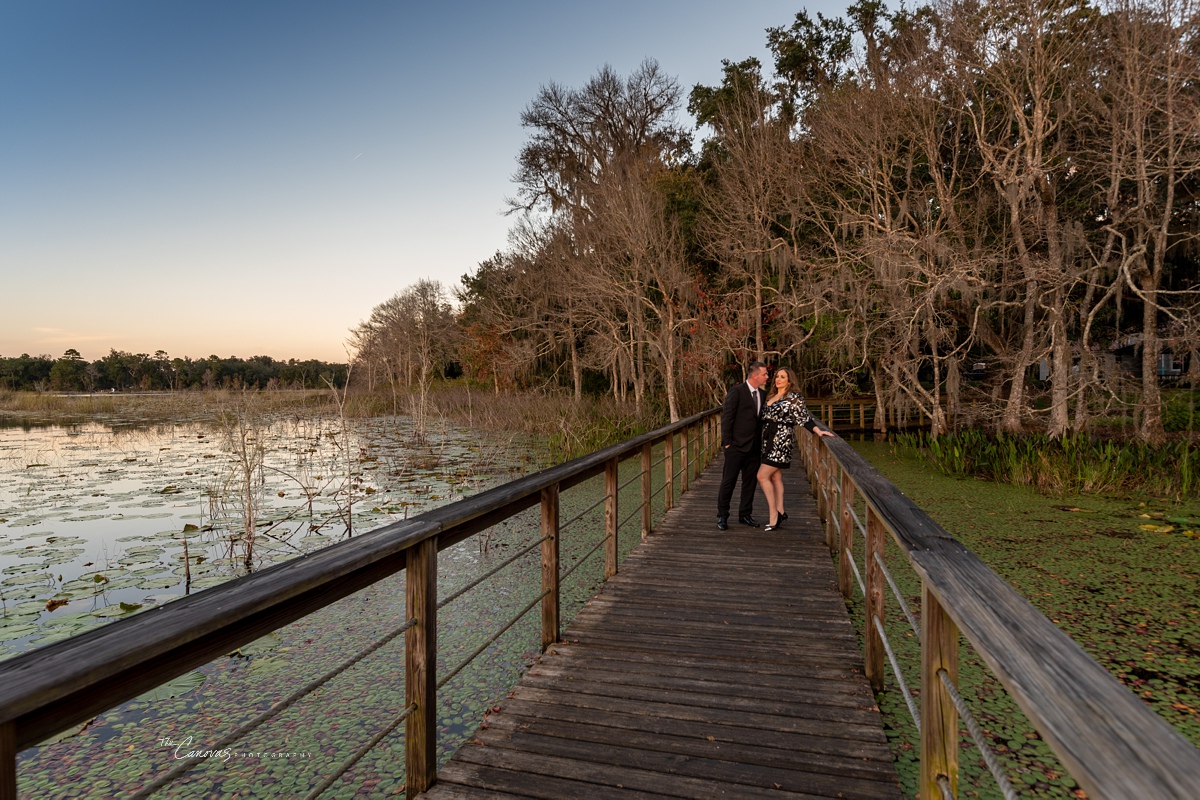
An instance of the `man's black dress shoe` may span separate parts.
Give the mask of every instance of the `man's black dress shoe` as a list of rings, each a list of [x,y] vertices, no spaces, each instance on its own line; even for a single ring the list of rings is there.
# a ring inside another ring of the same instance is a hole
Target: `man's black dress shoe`
[[[721,516],[717,518],[717,528],[723,531],[728,530],[728,523],[726,517]]]
[[[749,516],[739,516],[739,522],[743,525],[758,528],[756,527],[760,527],[760,523],[759,523]]]

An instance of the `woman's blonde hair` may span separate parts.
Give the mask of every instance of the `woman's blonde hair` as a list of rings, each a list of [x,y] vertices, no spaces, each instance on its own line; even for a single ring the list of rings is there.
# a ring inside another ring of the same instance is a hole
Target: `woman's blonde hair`
[[[799,388],[796,382],[794,372],[789,368],[779,367],[771,379],[771,388],[766,398],[769,399],[780,393],[775,380],[780,373],[785,374],[787,378],[787,387],[781,392],[785,395],[792,392],[797,392]]]

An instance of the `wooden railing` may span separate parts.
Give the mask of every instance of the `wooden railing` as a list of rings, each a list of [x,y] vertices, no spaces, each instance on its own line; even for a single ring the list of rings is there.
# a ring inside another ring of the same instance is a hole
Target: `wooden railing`
[[[837,557],[839,590],[849,599],[856,576],[865,599],[865,671],[875,691],[884,690],[885,656],[890,662],[920,734],[920,797],[957,797],[960,715],[1006,798],[1016,796],[957,689],[960,631],[1027,716],[1088,797],[1133,800],[1200,798],[1200,752],[956,539],[938,525],[840,438],[819,437],[801,430],[801,447],[831,551]],[[888,584],[922,645],[919,708],[884,635],[885,595]],[[887,569],[883,554],[888,533],[922,583],[919,625]],[[865,581],[854,559],[852,536],[856,527],[865,538]],[[855,509],[857,495],[865,506],[865,525]]]
[[[438,687],[464,667],[483,647],[439,680],[437,674],[437,609],[471,587],[462,588],[439,604],[437,593],[437,553],[533,506],[541,505],[541,540],[542,571],[541,594],[490,641],[540,603],[542,648],[558,640],[561,571],[559,557],[559,508],[560,494],[592,476],[605,475],[604,510],[604,573],[607,580],[618,570],[618,468],[623,459],[640,457],[641,504],[625,520],[640,514],[642,536],[651,529],[652,468],[664,464],[664,506],[672,506],[677,479],[682,489],[719,451],[719,409],[713,409],[597,452],[511,482],[413,518],[371,532],[0,663],[0,800],[17,800],[16,759],[18,752],[395,573],[406,572],[407,620],[381,641],[328,674],[332,676],[392,638],[405,636],[405,708],[391,725],[405,724],[406,793],[411,798],[430,787],[436,775],[436,695]],[[172,776],[152,781],[137,794],[149,795]],[[652,447],[665,442],[663,459],[652,463]],[[283,711],[296,697],[271,707]],[[329,777],[310,797],[333,781]],[[477,580],[488,579],[499,567]]]

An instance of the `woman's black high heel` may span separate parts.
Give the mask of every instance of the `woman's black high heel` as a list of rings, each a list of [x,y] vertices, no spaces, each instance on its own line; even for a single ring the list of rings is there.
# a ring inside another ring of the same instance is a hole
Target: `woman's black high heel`
[[[781,520],[777,519],[777,520],[774,524],[769,523],[763,527],[763,531],[766,532],[776,530],[779,526]]]
[[[782,523],[788,519],[788,514],[785,512],[780,512],[776,525],[777,527]]]

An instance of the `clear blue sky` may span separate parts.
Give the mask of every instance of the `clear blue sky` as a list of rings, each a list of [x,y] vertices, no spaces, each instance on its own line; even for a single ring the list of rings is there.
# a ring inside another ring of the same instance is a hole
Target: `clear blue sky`
[[[502,214],[524,134],[518,115],[545,82],[579,86],[607,62],[623,75],[653,56],[685,87],[719,82],[721,60],[765,55],[765,27],[790,24],[802,4],[775,0],[613,0],[595,5],[576,2],[309,2],[305,0],[3,0],[0,14],[0,355],[60,353],[73,346],[91,360],[113,348],[141,352],[166,349],[173,356],[252,355],[343,360],[345,336],[375,305],[422,276],[451,284],[505,244],[510,220]],[[807,3],[811,11],[840,14],[845,4]]]

